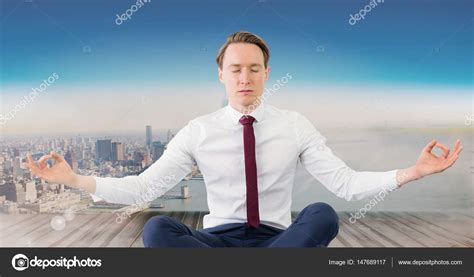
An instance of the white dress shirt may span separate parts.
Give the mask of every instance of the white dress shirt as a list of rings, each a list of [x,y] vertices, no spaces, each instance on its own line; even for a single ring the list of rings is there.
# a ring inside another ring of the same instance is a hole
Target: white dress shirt
[[[154,200],[176,185],[191,171],[194,164],[198,166],[204,178],[207,192],[207,200],[210,213],[203,217],[203,227],[208,228],[227,223],[246,222],[246,189],[243,141],[243,127],[238,121],[243,115],[228,105],[216,112],[196,118],[183,127],[170,142],[160,159],[139,175],[120,178],[105,177],[94,177],[96,181],[96,191],[93,198],[99,197],[111,203],[132,204],[140,204]],[[307,118],[297,112],[282,110],[270,105],[261,103],[250,115],[256,119],[253,125],[255,135],[260,223],[285,230],[291,223],[291,196],[298,159],[307,170],[312,175],[329,190],[338,196],[348,200],[374,196],[384,190],[388,192],[397,188],[396,170],[381,172],[356,171],[350,168],[325,145],[326,140]]]

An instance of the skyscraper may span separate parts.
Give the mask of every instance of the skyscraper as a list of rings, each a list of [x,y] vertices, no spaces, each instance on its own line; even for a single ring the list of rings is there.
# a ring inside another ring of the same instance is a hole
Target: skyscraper
[[[150,125],[146,125],[146,146],[147,146],[149,150],[150,149],[152,144],[152,127]]]
[[[124,144],[121,142],[113,142],[112,145],[112,161],[121,161],[125,160],[125,159],[124,152],[125,154],[124,148]]]
[[[110,161],[112,157],[112,150],[111,141],[110,139],[107,139],[103,140],[97,140],[96,144],[96,148],[97,158],[99,160],[106,161]]]
[[[25,183],[25,201],[27,201],[34,202],[37,198],[37,193],[35,181],[30,181]]]
[[[67,162],[71,167],[73,171],[77,173],[78,169],[78,164],[76,155],[74,150],[68,150],[65,155],[65,157],[64,157]]]
[[[7,201],[8,200],[14,202],[20,203],[24,203],[26,194],[24,188],[22,184],[18,182],[13,180],[10,180],[4,184],[3,191],[2,195],[3,193],[5,196]]]
[[[22,177],[21,162],[21,157],[16,156],[13,160],[13,178],[16,179],[18,177]]]
[[[152,145],[152,156],[154,161],[158,160],[160,158],[164,151],[165,146],[159,141],[154,141]]]

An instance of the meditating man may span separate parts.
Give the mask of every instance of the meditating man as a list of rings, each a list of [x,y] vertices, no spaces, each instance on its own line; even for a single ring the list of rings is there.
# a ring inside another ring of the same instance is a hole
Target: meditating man
[[[209,213],[203,219],[203,230],[194,230],[172,217],[154,216],[144,225],[143,238],[145,247],[326,247],[338,234],[338,216],[332,207],[324,203],[313,203],[302,210],[293,223],[291,219],[291,195],[298,160],[321,183],[337,196],[350,200],[373,196],[383,191],[392,191],[409,182],[430,174],[441,172],[454,164],[462,149],[458,139],[452,151],[435,140],[428,143],[413,166],[384,172],[355,171],[334,155],[326,145],[326,140],[307,118],[297,112],[279,109],[266,103],[261,99],[269,74],[269,48],[262,38],[249,32],[236,32],[229,36],[217,55],[218,76],[227,93],[228,105],[210,114],[198,117],[183,127],[169,143],[161,158],[139,175],[120,178],[75,175],[62,156],[53,151],[35,162],[28,153],[27,166],[33,174],[49,182],[64,184],[90,192],[95,197],[113,203],[138,205],[154,200],[177,184],[197,165],[205,180]],[[434,147],[440,148],[444,154],[437,156],[431,153]],[[55,164],[49,168],[45,162],[49,159],[55,159]]]

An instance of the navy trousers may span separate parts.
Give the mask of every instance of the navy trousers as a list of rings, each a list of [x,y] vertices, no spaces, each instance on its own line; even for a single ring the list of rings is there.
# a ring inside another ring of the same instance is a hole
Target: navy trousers
[[[258,228],[247,227],[247,223],[230,223],[200,230],[194,230],[177,220],[167,216],[155,216],[149,219],[144,226],[143,235],[144,246],[147,247],[327,247],[331,240],[335,238],[339,230],[338,217],[333,208],[327,204],[323,203],[314,203],[304,208],[293,223],[285,230],[261,224]]]

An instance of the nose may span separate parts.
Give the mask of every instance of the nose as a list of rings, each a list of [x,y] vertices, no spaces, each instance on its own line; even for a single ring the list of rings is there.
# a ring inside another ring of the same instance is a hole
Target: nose
[[[243,85],[248,85],[250,82],[250,75],[248,71],[246,70],[242,70],[240,76],[239,75],[240,84]]]

